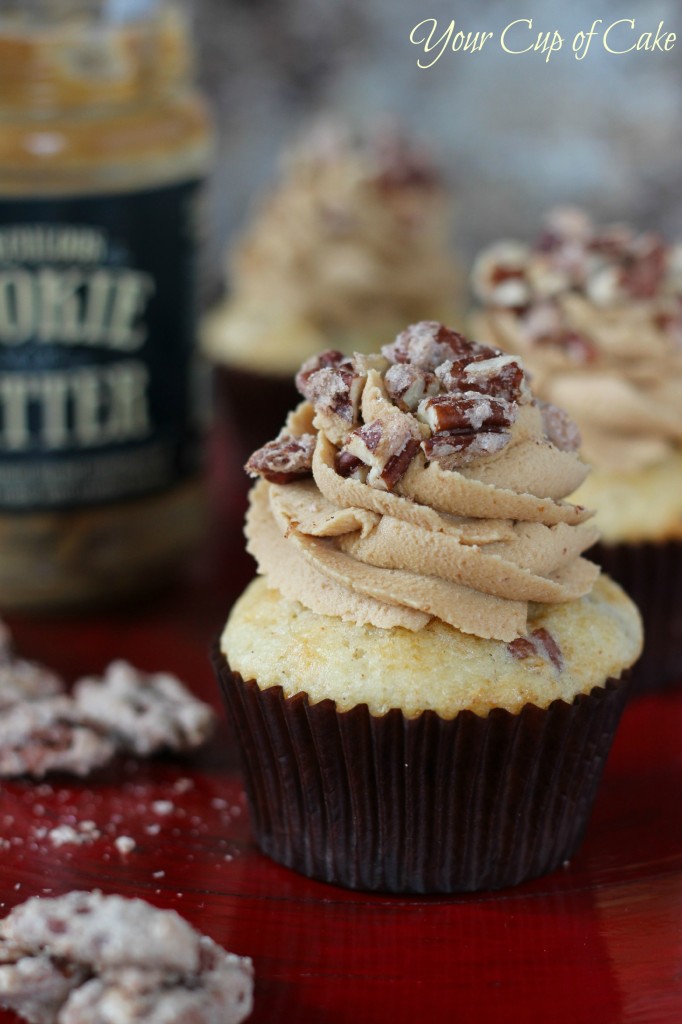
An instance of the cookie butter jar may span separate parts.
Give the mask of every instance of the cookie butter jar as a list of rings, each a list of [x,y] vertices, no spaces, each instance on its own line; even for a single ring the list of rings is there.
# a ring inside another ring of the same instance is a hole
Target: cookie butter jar
[[[198,430],[192,401],[196,307],[196,264],[199,193],[212,146],[204,103],[192,84],[191,39],[181,6],[161,0],[35,0],[30,5],[16,0],[0,8],[0,608],[35,609],[65,608],[132,595],[162,581],[194,544],[202,521]]]

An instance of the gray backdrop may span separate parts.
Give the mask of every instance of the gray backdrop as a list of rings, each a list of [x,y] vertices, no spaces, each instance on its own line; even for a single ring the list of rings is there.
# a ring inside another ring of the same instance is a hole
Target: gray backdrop
[[[588,205],[601,218],[624,218],[682,236],[682,200],[679,187],[682,63],[682,5],[676,0],[573,0],[563,3],[552,0],[427,0],[197,0],[192,4],[199,43],[201,79],[213,104],[219,132],[217,163],[210,190],[210,235],[207,248],[210,292],[219,286],[223,248],[243,222],[255,194],[273,178],[278,151],[306,120],[328,109],[365,122],[381,114],[399,114],[408,128],[434,148],[458,198],[458,242],[466,259],[481,243],[502,235],[533,235],[542,210],[555,202],[574,201]],[[607,54],[597,38],[584,61],[576,62],[569,46],[576,31],[587,29],[596,17],[608,24],[620,18],[636,18],[636,32],[626,36],[634,42],[640,31],[655,31],[660,20],[679,37],[670,53]],[[424,18],[437,18],[441,33],[455,17],[458,29],[495,31],[496,36],[480,53],[446,53],[430,70],[417,69],[418,49],[409,42],[410,29]],[[567,40],[547,64],[540,53],[512,56],[501,51],[498,40],[502,28],[516,18],[533,18],[533,33],[520,26],[513,39],[534,41],[538,32],[557,29]]]

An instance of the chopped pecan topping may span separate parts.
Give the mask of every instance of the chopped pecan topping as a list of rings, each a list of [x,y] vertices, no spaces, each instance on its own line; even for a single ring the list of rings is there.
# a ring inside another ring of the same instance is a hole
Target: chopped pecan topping
[[[74,891],[55,898],[36,897],[18,906],[0,922],[0,1002],[26,1020],[39,1024],[90,1024],[107,1021],[122,1024],[179,1024],[183,1021],[195,1024],[241,1024],[252,1010],[252,961],[226,952],[206,936],[202,936],[173,911],[164,911],[140,900],[89,892]]]
[[[413,148],[404,138],[391,134],[378,138],[375,145],[378,170],[372,179],[379,188],[388,191],[406,188],[416,188],[433,189],[439,186],[440,178],[435,168],[426,155]]]
[[[538,338],[535,344],[552,346],[562,350],[574,363],[585,364],[593,363],[598,357],[598,349],[596,344],[588,337],[576,331],[568,330],[561,330],[554,334]]]
[[[489,349],[490,356],[484,355],[467,363],[462,360],[445,362],[436,369],[436,375],[447,391],[471,391],[493,396],[512,402],[520,398],[525,377],[524,370],[513,356],[498,354],[493,349]]]
[[[485,302],[509,308],[522,308],[527,305],[531,297],[531,287],[526,275],[531,255],[525,246],[511,242],[500,242],[481,253],[475,262],[472,274],[472,282],[477,296]]]
[[[345,445],[339,457],[353,456],[370,468],[366,483],[388,490],[393,490],[406,471],[419,450],[419,440],[415,435],[407,417],[401,416],[395,419],[376,420],[353,431],[348,437]]]
[[[384,382],[388,396],[401,410],[413,412],[425,397],[437,395],[440,389],[439,380],[434,374],[409,363],[396,363],[389,368],[385,375]]]
[[[511,439],[511,434],[505,430],[484,431],[486,432],[444,431],[436,434],[420,443],[427,460],[436,462],[445,470],[455,470],[468,464],[485,455],[492,455],[503,449]]]
[[[317,438],[312,434],[304,434],[297,437],[290,435],[284,435],[265,445],[251,456],[245,466],[246,471],[253,477],[260,476],[272,483],[285,484],[309,476],[312,472],[312,460]]]
[[[348,359],[337,352],[328,352],[305,364],[296,379],[297,386],[302,395],[314,406],[316,413],[338,417],[349,428],[358,422],[358,410],[366,375],[356,372],[352,360]]]
[[[462,393],[450,393],[423,400],[418,407],[417,416],[421,421],[426,423],[434,433],[453,430],[478,431],[485,427],[509,427],[516,418],[516,406],[504,398],[470,391]]]
[[[561,650],[556,640],[545,628],[541,627],[531,633],[529,637],[520,637],[507,644],[508,649],[511,655],[520,660],[534,656],[549,660],[558,671],[562,671],[564,663]]]
[[[36,700],[19,702],[3,710],[0,720],[0,777],[7,778],[25,775],[41,778],[50,772],[62,771],[84,776],[109,762],[115,754],[115,745],[111,739],[87,725],[82,714],[71,699],[65,696],[55,696]]]
[[[420,442],[411,436],[405,443],[404,447],[389,458],[385,465],[381,474],[381,478],[386,486],[387,490],[392,491],[407,471],[412,461],[419,451],[420,447]]]
[[[577,426],[565,410],[550,403],[538,401],[541,413],[544,432],[550,442],[562,451],[577,451],[581,444],[581,436]]]
[[[632,298],[643,299],[652,298],[660,288],[666,273],[668,248],[662,239],[656,235],[649,234],[641,236],[635,240],[629,252],[624,259],[620,275],[620,284]]]
[[[367,468],[362,460],[346,451],[339,451],[335,457],[335,468],[337,473],[344,478],[349,478],[362,479],[366,474]]]
[[[481,347],[470,341],[460,334],[435,321],[424,321],[411,325],[399,334],[393,343],[382,348],[382,354],[392,363],[409,363],[423,370],[433,372],[437,366],[449,359],[454,359],[467,356],[470,362]]]
[[[336,368],[343,365],[351,366],[351,360],[338,350],[327,350],[313,356],[303,363],[295,379],[297,389],[306,398],[312,401],[307,392],[309,378],[321,369]]]

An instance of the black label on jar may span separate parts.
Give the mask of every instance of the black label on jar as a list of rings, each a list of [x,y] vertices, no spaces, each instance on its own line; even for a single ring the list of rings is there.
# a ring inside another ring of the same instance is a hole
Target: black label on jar
[[[95,197],[0,201],[0,510],[31,511],[81,506],[162,491],[197,470],[199,448],[192,398],[192,375],[196,321],[196,217],[198,183],[194,182],[141,192]]]

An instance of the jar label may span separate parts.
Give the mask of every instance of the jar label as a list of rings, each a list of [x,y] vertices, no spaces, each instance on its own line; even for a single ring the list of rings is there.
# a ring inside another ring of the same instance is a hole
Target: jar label
[[[192,399],[196,308],[198,181],[147,191],[104,196],[0,201],[0,509],[20,511],[75,507],[162,491],[198,469],[199,442]]]

